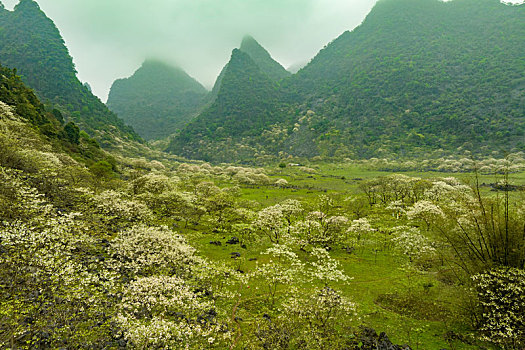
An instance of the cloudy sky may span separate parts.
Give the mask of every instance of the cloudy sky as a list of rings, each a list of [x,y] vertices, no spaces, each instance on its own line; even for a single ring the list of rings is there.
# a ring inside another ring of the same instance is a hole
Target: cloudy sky
[[[232,49],[238,47],[243,36],[250,33],[285,67],[309,61],[322,47],[345,31],[359,25],[377,0],[127,0],[37,0],[43,10],[56,24],[64,38],[76,65],[81,80],[89,82],[95,93],[105,101],[111,84],[115,79],[131,75],[140,65],[145,58],[158,58],[181,67],[210,89],[222,67],[227,63]],[[11,9],[19,0],[2,0],[5,6]]]

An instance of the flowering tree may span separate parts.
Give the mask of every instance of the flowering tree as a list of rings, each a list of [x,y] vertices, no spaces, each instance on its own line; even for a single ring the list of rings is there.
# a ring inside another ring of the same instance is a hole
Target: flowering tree
[[[289,184],[287,180],[281,178],[281,179],[276,180],[274,184],[276,184],[274,185],[280,188],[284,188],[288,187]]]
[[[95,212],[100,215],[104,221],[116,228],[120,228],[122,226],[127,226],[131,223],[135,223],[146,220],[151,217],[151,213],[148,207],[142,202],[135,200],[126,198],[126,194],[112,190],[108,190],[92,197],[95,205]]]
[[[296,222],[293,227],[293,231],[298,238],[313,245],[327,245],[339,242],[342,238],[342,233],[346,227],[348,222],[347,218],[343,216],[337,216],[327,217],[324,213],[316,211],[308,214],[306,220]]]
[[[284,245],[275,244],[264,252],[262,253],[265,255],[270,255],[271,259],[266,263],[258,264],[254,270],[249,276],[252,279],[256,279],[263,280],[267,287],[267,300],[271,308],[273,308],[275,304],[277,291],[279,287],[296,283],[302,276],[304,272],[304,264],[300,261],[298,257],[288,246]]]
[[[292,323],[295,337],[292,338],[290,342],[303,348],[314,349],[341,348],[345,346],[340,341],[344,338],[340,335],[347,330],[341,328],[340,320],[350,321],[355,314],[356,309],[356,305],[347,298],[341,295],[341,293],[329,287],[325,287],[306,294],[302,293],[297,293],[286,301],[283,306],[283,317]]]
[[[396,235],[392,240],[396,245],[396,246],[402,253],[408,257],[411,262],[415,259],[419,258],[425,255],[434,254],[436,250],[433,246],[431,241],[427,238],[421,234],[419,229],[415,227],[400,226],[395,228]]]
[[[282,236],[285,231],[285,220],[282,208],[279,204],[272,206],[268,207],[258,212],[257,217],[253,223],[254,230],[268,237],[272,243],[278,243]]]
[[[191,266],[199,262],[198,258],[194,256],[195,250],[187,244],[184,238],[165,227],[150,227],[142,225],[137,225],[121,233],[111,244],[112,250],[116,256],[114,263],[116,268],[122,273],[140,276],[147,276],[153,274],[165,273],[170,275],[185,276],[190,272]]]
[[[427,225],[427,231],[430,227],[431,223],[435,222],[440,219],[443,219],[445,216],[441,208],[435,204],[427,200],[422,200],[417,202],[411,207],[407,209],[406,214],[409,219],[414,220],[422,220]]]
[[[481,330],[484,335],[484,339],[500,345],[506,349],[523,349],[525,346],[525,270],[513,268],[508,269],[504,268],[498,268],[473,276],[473,279],[483,311]]]
[[[217,314],[213,301],[201,294],[193,292],[194,288],[178,277],[172,276],[151,276],[137,279],[128,285],[124,291],[121,302],[118,306],[119,312],[116,318],[117,322],[125,331],[125,337],[134,347],[141,348],[205,348],[210,348],[215,344],[218,336],[226,336],[227,332],[220,332],[222,327],[214,320]]]
[[[354,237],[357,242],[360,242],[363,237],[365,237],[372,232],[376,231],[375,230],[371,225],[368,219],[366,218],[359,218],[361,219],[353,220],[350,225],[350,226],[347,231],[347,234],[352,235],[350,236]]]

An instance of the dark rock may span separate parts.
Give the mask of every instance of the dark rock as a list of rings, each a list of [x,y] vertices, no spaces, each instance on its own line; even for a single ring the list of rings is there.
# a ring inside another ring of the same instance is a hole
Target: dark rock
[[[250,258],[249,261],[255,261],[258,259],[256,258]]]
[[[412,350],[408,345],[396,345],[391,342],[386,334],[383,331],[379,336],[374,329],[366,327],[361,327],[360,331],[357,335],[357,341],[361,343],[362,345],[360,349],[365,350]]]
[[[228,244],[232,244],[230,245],[239,244],[240,241],[239,240],[237,237],[232,237],[225,243]]]
[[[247,247],[244,243],[242,246],[241,244],[241,248],[246,249],[247,249]]]
[[[218,246],[222,246],[222,243],[219,241],[211,241],[210,244]]]
[[[214,294],[211,291],[205,288],[198,288],[194,290],[195,295],[196,294],[202,294],[208,297],[212,296]]]
[[[236,258],[234,259],[239,258],[241,257],[241,254],[238,252],[232,252],[231,254],[230,252],[231,258]]]
[[[197,317],[197,321],[200,323],[212,323],[217,315],[217,311],[216,313],[215,309],[210,309],[205,313]]]

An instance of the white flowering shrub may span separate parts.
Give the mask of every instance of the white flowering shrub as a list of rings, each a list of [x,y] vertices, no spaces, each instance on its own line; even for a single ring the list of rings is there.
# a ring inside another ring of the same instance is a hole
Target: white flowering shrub
[[[250,169],[242,169],[236,173],[233,177],[234,180],[241,184],[253,186],[256,185],[267,185],[271,184],[271,180],[265,173],[255,172]]]
[[[484,335],[484,339],[497,344],[506,349],[523,349],[525,346],[525,271],[522,269],[510,268],[497,268],[492,270],[473,276],[474,283],[483,312],[481,324],[481,330]]]
[[[283,312],[283,318],[286,318],[287,322],[291,323],[294,330],[289,341],[291,349],[296,347],[308,349],[327,349],[344,348],[344,343],[342,333],[349,331],[342,326],[348,327],[350,321],[355,317],[356,309],[356,305],[347,298],[341,295],[341,293],[329,287],[324,288],[308,293],[297,293],[286,301],[282,306]],[[344,319],[345,325],[341,324]]]
[[[230,191],[227,189],[222,189],[210,182],[202,182],[196,186],[197,196],[197,203],[205,209],[209,222],[214,228],[222,230],[229,229],[231,216],[230,215],[233,210],[234,212],[235,202],[234,191]]]
[[[354,220],[350,223],[350,227],[347,230],[347,234],[358,242],[367,237],[371,233],[375,231],[375,229],[371,225],[367,218],[362,218]]]
[[[400,201],[404,203],[411,204],[421,199],[425,191],[430,185],[429,181],[419,178],[411,177],[401,174],[394,174],[392,175],[378,178],[366,181],[360,185],[360,189],[364,192],[368,199],[370,205],[381,203],[385,205],[393,201]]]
[[[428,229],[432,223],[445,218],[445,214],[441,208],[435,204],[427,200],[422,200],[417,202],[411,207],[407,209],[406,213],[407,217],[411,220],[419,220],[423,221],[426,225]]]
[[[267,263],[257,264],[255,269],[250,273],[248,277],[253,280],[262,280],[266,286],[267,298],[270,307],[274,306],[278,289],[282,286],[290,285],[295,283],[304,276],[304,265],[299,259],[296,253],[291,250],[289,246],[285,245],[274,244],[271,248],[267,249],[263,254],[272,256]]]
[[[456,191],[449,195],[447,199],[415,210],[412,218],[416,219],[425,217],[427,228],[432,224],[432,230],[442,241],[444,246],[451,249],[451,257],[469,276],[486,270],[494,265],[521,268],[525,259],[525,237],[522,232],[525,224],[525,214],[520,209],[521,204],[517,197],[506,193],[497,196],[484,194],[479,185],[477,184],[467,189],[460,185],[456,185]],[[508,184],[506,179],[502,187],[506,188]]]
[[[342,270],[340,262],[332,258],[327,250],[323,248],[313,248],[311,254],[314,259],[308,263],[307,267],[309,276],[323,282],[327,286],[333,282],[347,282],[352,279]]]
[[[322,244],[326,243],[326,237],[321,236],[322,231],[322,227],[318,220],[307,220],[302,221],[298,221],[291,227],[291,231],[296,239],[300,242],[304,242],[303,246],[304,245],[309,244]]]
[[[463,184],[459,183],[457,179],[453,178],[445,178],[432,182],[432,187],[431,187],[425,191],[425,197],[433,202],[447,202],[451,200],[457,200],[458,198],[470,195],[472,192],[471,188]]]
[[[280,188],[284,188],[288,187],[289,184],[287,180],[282,178],[280,179],[279,179],[274,182],[275,186],[279,187]]]
[[[135,275],[144,276],[156,273],[163,273],[171,275],[183,276],[188,274],[192,265],[196,264],[199,260],[194,254],[195,250],[187,244],[183,237],[173,232],[166,227],[150,227],[143,225],[137,225],[119,234],[115,240],[111,243],[111,249],[116,255],[114,263],[121,270]]]
[[[287,199],[280,203],[279,202],[280,209],[282,213],[287,226],[288,226],[288,233],[290,232],[290,228],[294,222],[298,220],[299,216],[300,218],[304,212],[303,204],[299,201],[294,199]]]
[[[147,192],[153,194],[157,194],[174,189],[178,181],[176,179],[157,173],[152,172],[142,176],[136,179],[131,182],[131,192],[135,195]]]
[[[107,190],[93,197],[96,212],[102,215],[107,222],[140,222],[149,219],[151,215],[149,208],[144,203],[134,200],[127,199],[123,193],[111,190]]]
[[[343,216],[336,216],[328,217],[324,213],[317,211],[308,214],[306,220],[302,221],[297,221],[292,228],[292,231],[296,237],[312,245],[321,246],[325,246],[341,242],[343,238],[343,233],[348,223],[348,219]]]
[[[258,212],[257,217],[253,223],[254,230],[259,233],[263,235],[268,237],[272,243],[279,243],[282,236],[285,231],[285,219],[282,208],[279,204],[272,206],[268,207]]]
[[[400,219],[406,212],[406,206],[401,200],[397,200],[392,202],[391,202],[387,205],[386,209],[392,211],[392,215],[397,219]]]
[[[38,227],[31,227],[19,222],[0,224],[0,279],[2,283],[0,287],[0,348],[10,348],[14,345],[20,349],[29,349],[41,347],[56,348],[67,346],[78,348],[82,346],[96,348],[102,346],[103,339],[111,338],[111,310],[107,310],[108,314],[100,315],[100,310],[110,303],[111,297],[106,293],[111,287],[115,276],[104,270],[101,260],[92,258],[91,252],[96,242],[86,234],[87,230],[73,215],[42,218]]]
[[[0,102],[0,117],[9,119],[13,119],[15,118],[14,113],[14,108],[11,106],[1,101]]]
[[[431,241],[427,237],[423,236],[418,228],[412,227],[401,226],[394,229],[395,235],[392,239],[398,249],[412,261],[421,257],[435,254],[436,250]]]
[[[163,349],[175,348],[180,349],[209,348],[213,346],[219,336],[224,337],[227,332],[221,332],[221,327],[215,318],[217,314],[213,301],[198,293],[182,279],[174,276],[152,276],[140,278],[132,282],[125,288],[121,302],[118,307],[119,311],[115,321],[124,329],[125,336],[131,346],[144,349],[148,348]]]

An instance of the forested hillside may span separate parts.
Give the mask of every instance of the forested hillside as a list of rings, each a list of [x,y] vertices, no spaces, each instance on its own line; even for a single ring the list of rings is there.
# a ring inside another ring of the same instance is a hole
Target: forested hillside
[[[273,59],[268,51],[264,48],[251,36],[245,36],[242,41],[238,49],[249,56],[262,72],[271,80],[275,82],[278,82],[283,79],[292,75],[284,69],[278,62]],[[222,80],[228,68],[228,63],[222,70],[218,77],[208,98],[209,100],[213,101],[217,96],[221,87]]]
[[[111,174],[115,166],[115,161],[113,157],[101,150],[97,141],[91,138],[73,122],[65,122],[62,113],[56,109],[49,110],[40,102],[31,89],[25,86],[16,72],[0,65],[0,102],[3,108],[4,118],[16,120],[15,115],[26,123],[17,125],[19,129],[15,134],[26,134],[27,138],[37,136],[38,142],[46,142],[55,151],[68,153],[71,157],[82,164],[91,168]],[[13,143],[8,142],[13,135],[5,128],[0,131],[0,157],[3,163],[18,169],[33,168],[32,164],[27,165],[28,159],[24,156],[17,155],[14,149],[22,147],[21,142]],[[48,157],[41,153],[43,162]]]
[[[37,3],[32,0],[22,0],[15,8],[13,12],[1,8],[0,37],[0,63],[5,66],[16,69],[24,82],[35,91],[38,96],[44,103],[53,105],[62,112],[67,120],[74,121],[79,127],[95,137],[104,145],[115,143],[115,137],[132,140],[140,140],[136,133],[114,114],[77,79],[73,61],[55,24],[40,9]]]
[[[145,62],[131,77],[117,80],[113,84],[107,102],[108,107],[127,123],[133,127],[141,136],[148,140],[164,138],[174,133],[188,122],[204,105],[207,92],[203,86],[181,69],[177,67],[171,67],[161,62],[149,60]]]
[[[316,156],[344,158],[389,157],[407,157],[422,156],[439,149],[455,154],[459,149],[486,155],[496,149],[509,152],[525,146],[525,85],[523,48],[525,44],[524,5],[514,6],[503,4],[496,0],[458,0],[447,2],[432,0],[380,0],[361,25],[351,32],[346,32],[328,45],[304,68],[295,75],[282,81],[279,90],[279,102],[266,104],[267,110],[249,107],[251,103],[232,89],[229,99],[251,111],[253,119],[269,120],[264,116],[273,114],[272,121],[241,139],[237,128],[225,128],[225,132],[208,134],[209,142],[193,145],[190,153],[178,147],[170,147],[171,151],[200,159],[220,160],[218,153],[204,157],[202,149],[230,147],[233,152],[238,148],[235,143],[225,144],[224,139],[234,139],[248,148],[244,155],[233,159],[244,161],[260,154],[311,157]],[[174,140],[175,145],[194,140],[190,135],[198,135],[195,124],[189,124]],[[217,123],[228,123],[229,114],[215,113]]]
[[[253,37],[249,36],[245,36],[243,39],[239,48],[243,52],[248,54],[261,70],[263,72],[272,80],[277,82],[291,75],[292,74],[284,69],[284,67],[272,58],[269,52],[258,43]]]
[[[195,119],[188,124],[168,148],[175,153],[191,158],[232,160],[232,152],[243,153],[243,148],[236,148],[233,143],[223,146],[214,142],[221,141],[229,142],[233,139],[237,140],[243,137],[252,137],[258,135],[271,125],[280,120],[281,111],[279,107],[281,100],[277,84],[270,79],[256,64],[249,55],[236,48],[232,53],[231,58],[220,77],[220,84],[215,101]]]
[[[341,143],[348,146],[360,157],[379,156],[394,153],[400,157],[423,150],[443,148],[453,150],[458,147],[489,153],[495,148],[510,149],[524,147],[525,83],[525,62],[523,52],[525,44],[525,6],[509,6],[494,0],[459,0],[448,2],[429,0],[381,0],[358,28],[339,37],[318,54],[309,65],[287,82],[286,90],[292,94],[291,101],[300,100],[323,117],[312,125],[319,144],[326,140],[320,151],[325,152]]]

